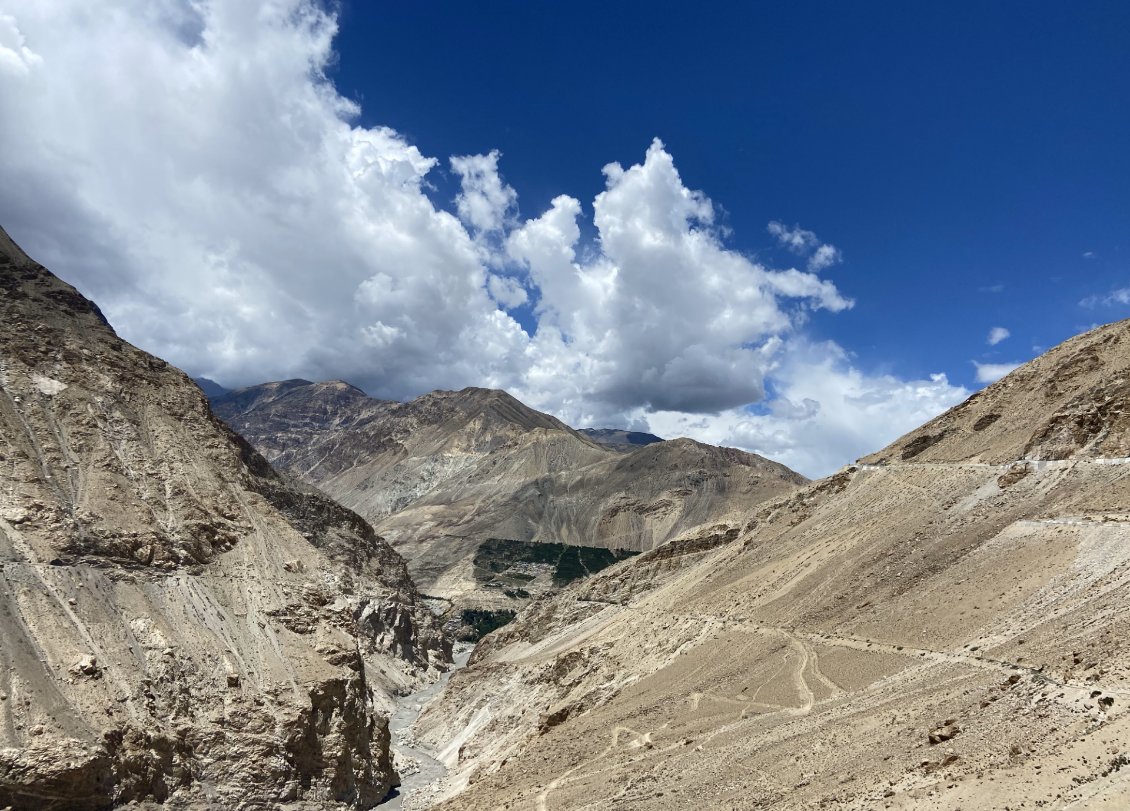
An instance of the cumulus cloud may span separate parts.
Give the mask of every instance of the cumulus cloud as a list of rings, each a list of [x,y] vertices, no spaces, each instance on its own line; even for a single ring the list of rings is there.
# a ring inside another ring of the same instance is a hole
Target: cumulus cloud
[[[809,476],[823,475],[852,460],[875,451],[970,395],[966,389],[950,384],[945,375],[935,374],[923,379],[903,380],[891,375],[868,375],[853,366],[845,350],[833,343],[810,344],[801,340],[784,352],[773,379],[777,396],[762,409],[732,409],[709,421],[693,415],[662,412],[647,416],[649,430],[666,437],[689,435],[713,443],[739,447],[776,459]]]
[[[808,260],[807,266],[810,271],[819,271],[841,262],[841,254],[837,248],[828,244],[821,244]]]
[[[807,262],[805,270],[771,268],[728,248],[708,196],[685,185],[670,153],[656,140],[638,164],[604,166],[605,188],[592,203],[596,241],[581,241],[581,201],[561,195],[536,217],[519,220],[517,195],[501,176],[499,152],[449,158],[461,188],[454,201],[434,202],[427,176],[439,164],[390,128],[358,125],[359,107],[338,93],[327,76],[337,18],[313,0],[162,0],[116,0],[117,9],[93,15],[82,0],[9,0],[0,21],[0,221],[31,254],[94,297],[125,338],[187,369],[231,386],[296,376],[349,379],[376,396],[407,398],[438,387],[499,386],[576,424],[645,424],[777,454],[812,474],[837,465],[843,453],[859,453],[963,394],[943,380],[902,381],[855,372],[838,346],[805,344],[802,327],[813,311],[840,312],[853,305],[832,282],[815,274],[841,260],[838,250],[802,228],[771,224],[770,231]],[[533,315],[536,328],[527,332],[510,313],[517,307]]]
[[[814,232],[803,229],[798,225],[791,228],[778,221],[771,221],[767,227],[768,232],[777,238],[780,243],[795,253],[801,254],[806,253],[814,249],[821,243]]]
[[[1001,363],[981,363],[974,361],[976,381],[986,384],[992,383],[1003,377],[1021,365],[1021,362]]]
[[[1007,328],[1001,327],[993,327],[989,332],[986,340],[990,346],[994,346],[1009,338],[1011,334]]]
[[[346,376],[383,396],[404,396],[438,386],[509,383],[504,373],[523,358],[525,334],[491,299],[479,249],[457,217],[434,206],[425,193],[424,179],[437,163],[389,128],[356,126],[357,106],[337,93],[323,74],[331,59],[336,20],[311,2],[124,3],[120,13],[90,14],[87,3],[30,1],[7,4],[41,63],[25,77],[4,77],[0,101],[0,173],[6,192],[0,204],[4,224],[37,256],[97,299],[125,337],[190,370],[229,383],[292,376]]]
[[[495,150],[486,155],[457,156],[450,158],[451,169],[460,176],[461,192],[456,198],[457,209],[460,219],[475,231],[487,233],[502,231],[505,225],[512,220],[517,208],[517,193],[513,188],[503,182],[498,171],[499,150]]]
[[[538,305],[539,329],[533,344],[535,380],[552,380],[552,393],[530,384],[522,387],[535,402],[554,402],[557,408],[591,408],[594,402],[616,411],[641,405],[651,409],[698,412],[723,410],[763,398],[763,382],[784,337],[794,330],[800,311],[815,309],[841,311],[853,305],[832,284],[806,272],[772,270],[726,248],[714,226],[714,206],[703,193],[686,188],[662,142],[654,140],[641,163],[627,168],[615,163],[605,167],[606,188],[593,203],[600,250],[582,260],[578,256],[580,202],[565,195],[554,200],[549,211],[512,232],[507,243],[511,258],[524,264],[542,295]],[[564,394],[552,374],[566,363],[578,388]]]
[[[811,272],[819,272],[842,261],[842,254],[835,246],[821,242],[815,233],[796,225],[791,228],[778,221],[771,221],[767,227],[768,232],[777,238],[780,244],[795,254],[807,257],[807,269]]]
[[[528,295],[525,289],[519,281],[513,278],[498,275],[491,273],[488,279],[488,289],[493,299],[507,309],[513,309],[527,302]]]

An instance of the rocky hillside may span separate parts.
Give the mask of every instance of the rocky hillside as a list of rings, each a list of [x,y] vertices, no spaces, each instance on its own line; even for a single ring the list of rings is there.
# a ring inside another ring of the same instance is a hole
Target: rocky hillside
[[[1112,325],[1068,340],[885,449],[860,461],[875,464],[902,461],[922,463],[964,461],[1000,464],[1019,459],[1048,460],[1130,457],[1130,344],[1121,325]]]
[[[1126,742],[1130,737],[1130,487],[1125,414],[1130,413],[1130,321],[1091,331],[1062,345],[870,458],[787,496],[751,508],[746,515],[653,549],[527,608],[516,621],[487,638],[416,729],[451,768],[444,809],[748,808],[935,809],[1130,808]]]
[[[607,457],[610,452],[551,417],[528,408],[504,392],[472,388],[457,392],[436,391],[406,403],[378,400],[342,381],[319,383],[291,379],[233,391],[212,401],[217,414],[265,455],[273,465],[315,485],[375,523],[418,502],[444,506],[474,496],[482,500],[498,480],[525,481],[557,470],[574,468]]]
[[[401,558],[355,514],[276,475],[261,456],[212,416],[203,394],[180,371],[118,339],[95,305],[33,262],[0,230],[0,808],[104,808],[129,803],[162,803],[165,808],[259,808],[301,803],[303,808],[369,808],[398,781],[390,760],[386,717],[391,694],[433,677],[450,659],[450,646],[423,608]]]
[[[506,537],[536,540],[558,539],[567,543],[639,550],[648,550],[699,526],[742,514],[756,503],[792,490],[808,481],[782,465],[734,448],[721,448],[682,438],[647,445],[627,454],[619,454],[579,469],[567,470],[539,478],[516,492],[499,516],[493,517],[490,529]]]
[[[473,388],[457,392],[434,392],[407,403],[375,400],[346,383],[291,380],[232,392],[214,401],[216,411],[278,467],[308,482],[364,516],[408,558],[413,577],[427,593],[474,602],[479,607],[504,608],[513,601],[482,590],[474,575],[474,559],[480,544],[490,539],[567,544],[642,551],[761,500],[795,489],[807,480],[781,465],[741,451],[704,445],[685,439],[643,445],[630,452],[610,448],[499,391]]]

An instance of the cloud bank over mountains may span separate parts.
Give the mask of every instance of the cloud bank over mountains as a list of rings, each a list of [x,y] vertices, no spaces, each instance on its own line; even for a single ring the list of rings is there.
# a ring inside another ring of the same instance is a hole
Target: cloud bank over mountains
[[[764,453],[811,475],[823,473],[888,441],[968,394],[939,375],[911,381],[859,372],[845,348],[808,339],[803,327],[814,311],[841,312],[854,304],[820,273],[843,261],[839,251],[799,226],[770,223],[769,230],[804,268],[773,268],[728,247],[710,198],[684,185],[671,154],[656,139],[637,164],[604,166],[605,189],[590,203],[597,241],[581,240],[582,201],[559,195],[537,216],[522,218],[499,152],[448,159],[462,189],[454,201],[435,200],[427,177],[439,164],[390,128],[359,126],[359,106],[340,95],[327,77],[337,19],[315,3],[287,0],[259,3],[122,0],[97,11],[77,0],[14,0],[0,18],[0,220],[30,253],[99,302],[122,336],[188,370],[233,385],[294,376],[349,379],[376,396],[406,398],[434,388],[497,386],[574,424],[645,428],[666,436],[681,434]]]

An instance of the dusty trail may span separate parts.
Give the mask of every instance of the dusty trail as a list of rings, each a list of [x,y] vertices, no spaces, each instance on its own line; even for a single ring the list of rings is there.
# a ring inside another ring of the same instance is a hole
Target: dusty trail
[[[805,674],[811,670],[816,678],[827,684],[834,693],[838,693],[840,688],[818,672],[815,651],[797,636],[784,629],[771,629],[784,637],[792,649],[784,654],[780,668],[756,689],[749,700],[702,693],[693,693],[688,697],[694,710],[703,698],[721,702],[744,705],[738,720],[746,718],[746,711],[756,706],[769,713],[778,712],[799,717],[808,716],[817,702]],[[642,757],[654,757],[684,746],[683,740],[658,749],[653,748],[652,736],[669,726],[665,723],[653,730],[644,732],[625,726],[614,727],[609,745],[593,757],[582,761],[553,779],[536,797],[536,811],[548,811],[548,800],[551,793],[566,783],[578,772],[584,770],[585,776],[601,771],[586,768],[605,759],[608,755],[622,747],[620,735],[627,733],[633,736],[626,745],[629,749],[642,749]],[[790,671],[790,679],[801,698],[801,706],[790,706],[756,701],[756,697],[764,686],[776,680],[786,670]]]
[[[801,640],[864,652],[878,652],[937,663],[956,663],[968,665],[975,668],[1000,672],[1006,675],[1016,672],[1026,673],[1037,677],[1051,685],[1065,689],[1090,690],[1099,689],[1108,694],[1130,698],[1130,692],[1092,682],[1075,684],[1054,679],[1039,669],[1016,662],[989,657],[978,653],[961,650],[942,651],[880,642],[863,638],[803,631],[749,621],[726,620],[727,628],[762,633],[782,634],[799,644]],[[702,622],[710,622],[718,619],[707,615],[681,615]],[[806,647],[805,658],[806,666],[812,650]],[[797,683],[804,682],[802,666]]]

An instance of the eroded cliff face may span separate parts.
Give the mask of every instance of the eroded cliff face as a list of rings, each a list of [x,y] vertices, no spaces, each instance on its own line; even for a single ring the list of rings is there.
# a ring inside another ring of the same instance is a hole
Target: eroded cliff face
[[[432,677],[450,661],[450,646],[420,602],[401,558],[357,515],[278,476],[259,455],[212,416],[204,396],[181,372],[119,339],[93,304],[29,259],[0,230],[0,804],[23,808],[97,808],[147,800],[177,807],[254,808],[293,802],[312,808],[370,808],[398,781],[388,753],[387,711],[393,694]]]
[[[483,640],[469,667],[453,676],[444,695],[419,720],[417,736],[435,747],[453,771],[444,808],[631,809],[704,808],[871,809],[1123,808],[1130,802],[1125,745],[1130,730],[1130,460],[1126,460],[1126,380],[1130,380],[1130,322],[1120,322],[1074,338],[870,458],[790,494],[752,507],[743,519],[661,546],[531,606],[510,625]]]

